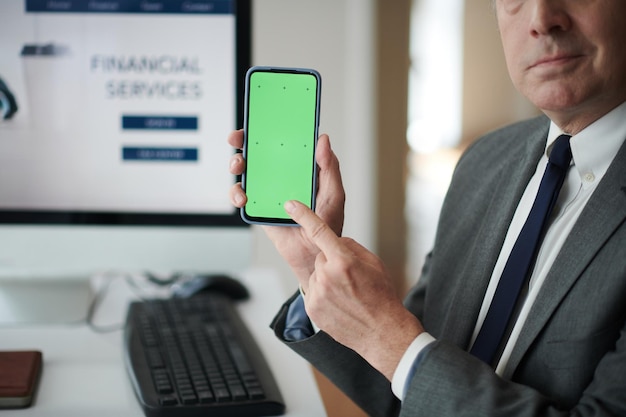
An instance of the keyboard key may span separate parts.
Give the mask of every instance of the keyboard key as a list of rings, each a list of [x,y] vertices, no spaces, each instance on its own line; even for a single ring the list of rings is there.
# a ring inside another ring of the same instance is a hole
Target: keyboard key
[[[160,404],[164,406],[173,406],[179,403],[176,397],[172,395],[167,395],[169,396],[161,396],[160,399]]]
[[[213,394],[210,390],[199,390],[198,395],[198,396],[200,403],[206,404],[207,403],[211,403],[215,401],[215,398]]]
[[[232,384],[234,385],[229,385],[229,389],[231,396],[234,401],[238,401],[244,399],[246,399],[248,396],[245,390],[242,385],[238,384]]]
[[[194,393],[187,393],[182,395],[181,396],[181,401],[182,403],[187,405],[196,404],[198,401],[198,399]]]
[[[227,388],[226,387],[223,387],[219,388],[215,388],[214,391],[215,397],[218,402],[222,402],[230,400],[230,394]]]

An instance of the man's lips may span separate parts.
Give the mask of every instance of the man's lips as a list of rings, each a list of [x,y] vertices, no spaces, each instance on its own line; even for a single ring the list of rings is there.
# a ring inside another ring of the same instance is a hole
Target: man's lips
[[[540,67],[555,67],[565,65],[574,61],[582,57],[582,55],[578,54],[560,54],[556,55],[545,56],[540,58],[532,62],[527,68],[530,69]]]

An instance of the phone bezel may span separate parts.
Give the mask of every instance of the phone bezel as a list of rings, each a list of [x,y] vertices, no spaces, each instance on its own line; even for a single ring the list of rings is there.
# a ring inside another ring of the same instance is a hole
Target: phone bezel
[[[243,154],[244,160],[247,160],[248,148],[248,124],[250,81],[252,74],[259,72],[286,73],[290,73],[312,75],[316,78],[317,83],[316,94],[315,121],[313,148],[313,163],[311,205],[311,209],[315,210],[317,187],[317,165],[315,161],[315,155],[319,133],[320,108],[321,98],[321,76],[319,72],[313,69],[296,67],[254,66],[253,66],[246,73],[245,82],[244,105],[244,124],[243,129],[244,135]],[[241,219],[248,224],[283,226],[299,226],[294,221],[288,218],[266,217],[251,216],[246,211],[246,205],[240,208]],[[243,191],[246,191],[246,171],[244,171],[241,178]]]

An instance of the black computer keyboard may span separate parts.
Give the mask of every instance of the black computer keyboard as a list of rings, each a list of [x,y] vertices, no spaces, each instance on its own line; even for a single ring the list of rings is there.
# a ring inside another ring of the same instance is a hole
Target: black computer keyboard
[[[270,370],[255,341],[240,318],[230,299],[218,293],[203,293],[187,298],[156,299],[131,303],[126,318],[124,347],[126,367],[136,395],[146,416],[181,417],[273,416],[283,414],[285,410],[284,402]]]

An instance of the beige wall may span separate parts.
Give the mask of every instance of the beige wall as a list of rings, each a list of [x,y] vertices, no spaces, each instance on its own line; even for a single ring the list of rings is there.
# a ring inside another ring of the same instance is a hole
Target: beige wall
[[[462,143],[467,144],[482,134],[499,126],[537,114],[536,109],[514,89],[507,72],[494,12],[491,8],[488,0],[466,0],[465,7],[464,34],[463,82]]]

